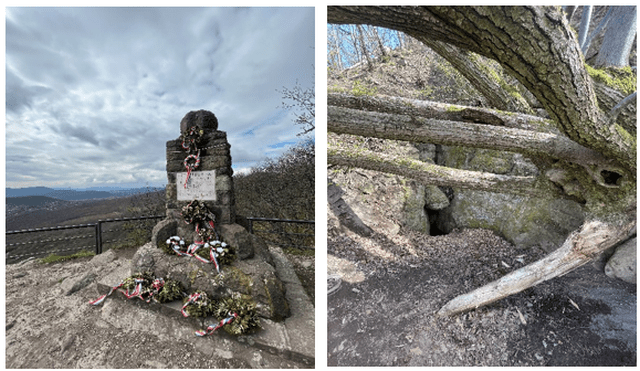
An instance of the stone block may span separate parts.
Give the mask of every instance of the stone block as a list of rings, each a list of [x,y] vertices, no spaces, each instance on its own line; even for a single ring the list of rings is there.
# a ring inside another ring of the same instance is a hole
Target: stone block
[[[632,238],[618,247],[612,257],[610,258],[605,267],[605,274],[610,277],[617,278],[629,283],[636,284],[637,280],[637,254],[636,250],[637,246],[637,238]]]
[[[161,221],[153,228],[152,233],[152,237],[151,242],[154,247],[159,247],[163,244],[166,244],[166,240],[173,236],[175,236],[177,232],[177,221],[174,219],[169,219],[169,218]]]
[[[234,247],[235,247],[238,258],[242,260],[251,258],[254,254],[253,242],[252,235],[243,227],[237,224],[223,224],[219,226],[219,231],[224,241]]]

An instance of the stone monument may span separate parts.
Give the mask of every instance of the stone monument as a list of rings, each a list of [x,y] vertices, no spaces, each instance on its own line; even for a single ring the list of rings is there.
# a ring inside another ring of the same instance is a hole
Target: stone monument
[[[236,222],[230,148],[225,132],[218,130],[218,121],[214,114],[208,111],[201,110],[189,112],[180,123],[181,136],[177,139],[167,141],[166,148],[168,183],[166,187],[166,217],[153,228],[151,243],[140,248],[132,260],[131,274],[148,270],[156,275],[180,281],[190,294],[197,290],[206,292],[213,299],[239,294],[251,297],[256,303],[258,316],[279,322],[291,314],[286,298],[284,286],[277,276],[271,253],[265,243]],[[185,221],[184,208],[194,202],[204,204],[210,220],[205,227],[211,229],[210,233],[233,248],[236,257],[233,262],[220,268],[200,259],[166,253],[168,241],[175,236],[195,242],[201,239],[203,226]]]

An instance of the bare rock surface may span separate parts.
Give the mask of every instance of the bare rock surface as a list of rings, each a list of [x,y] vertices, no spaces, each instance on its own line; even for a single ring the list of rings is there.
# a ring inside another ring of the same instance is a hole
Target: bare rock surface
[[[220,330],[208,337],[195,337],[194,332],[201,328],[179,316],[168,315],[139,300],[125,300],[121,294],[111,295],[100,307],[87,304],[100,295],[97,282],[113,273],[116,282],[130,274],[132,251],[108,251],[91,259],[86,258],[69,262],[43,265],[34,260],[6,266],[6,368],[304,368],[313,367],[313,341],[314,327],[313,308],[299,282],[293,282],[290,277],[286,279],[287,298],[295,310],[292,316],[281,323],[263,319],[263,329],[254,335],[234,337]],[[278,261],[278,271],[289,276],[292,269],[286,259]],[[291,333],[304,333],[304,339],[292,337]],[[77,291],[67,294],[75,286]]]

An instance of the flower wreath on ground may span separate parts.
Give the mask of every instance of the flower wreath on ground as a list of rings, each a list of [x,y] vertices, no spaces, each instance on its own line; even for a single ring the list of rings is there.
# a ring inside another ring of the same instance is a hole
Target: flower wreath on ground
[[[208,326],[206,330],[199,330],[195,335],[202,336],[209,335],[221,327],[228,333],[234,335],[239,335],[251,333],[260,328],[260,323],[256,309],[256,305],[252,298],[249,296],[236,293],[231,296],[215,301],[210,299],[205,292],[198,290],[183,300],[182,314],[186,317],[202,317],[213,316],[220,322]]]
[[[154,278],[153,274],[149,272],[142,272],[133,275],[124,279],[120,284],[113,286],[109,292],[95,300],[90,302],[91,305],[99,305],[109,296],[116,291],[120,291],[129,299],[136,297],[146,301],[148,303],[152,301],[163,303],[181,299],[186,295],[183,285],[178,281],[160,278]]]
[[[228,334],[239,335],[250,333],[260,328],[260,324],[256,309],[256,304],[250,296],[238,294],[216,301],[210,300],[205,292],[198,290],[191,295],[187,295],[182,284],[178,281],[160,278],[155,278],[149,271],[135,274],[126,278],[119,284],[113,287],[108,293],[88,303],[95,306],[104,302],[106,298],[116,291],[120,291],[129,299],[137,297],[149,303],[153,301],[163,303],[183,299],[183,306],[181,311],[184,317],[204,317],[213,316],[220,322],[208,326],[206,330],[195,331],[197,336],[203,336],[210,335],[218,329],[223,328]]]

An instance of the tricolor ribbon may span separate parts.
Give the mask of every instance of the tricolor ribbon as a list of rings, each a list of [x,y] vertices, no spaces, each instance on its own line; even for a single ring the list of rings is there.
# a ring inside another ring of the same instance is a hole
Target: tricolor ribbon
[[[206,330],[200,330],[195,332],[195,335],[203,337],[204,336],[210,335],[218,329],[222,327],[227,324],[231,323],[234,319],[238,317],[238,313],[229,313],[229,317],[226,318],[221,321],[216,325],[212,325],[208,326]]]
[[[187,169],[187,174],[184,186],[185,190],[187,188],[187,184],[189,180],[191,173],[191,171],[199,167],[200,161],[200,150],[198,150],[197,155],[195,155],[191,154],[186,157],[184,161],[184,164]],[[195,163],[193,165],[189,164],[189,159],[195,159]]]
[[[187,301],[183,306],[181,312],[184,317],[189,317],[189,315],[185,310],[185,309],[189,304],[194,303],[201,297],[201,294],[197,292],[190,295]]]
[[[119,285],[115,286],[110,289],[109,293],[101,296],[97,299],[93,301],[92,301],[88,304],[94,305],[98,305],[100,304],[109,296],[115,291],[124,285],[125,282],[123,280]]]

